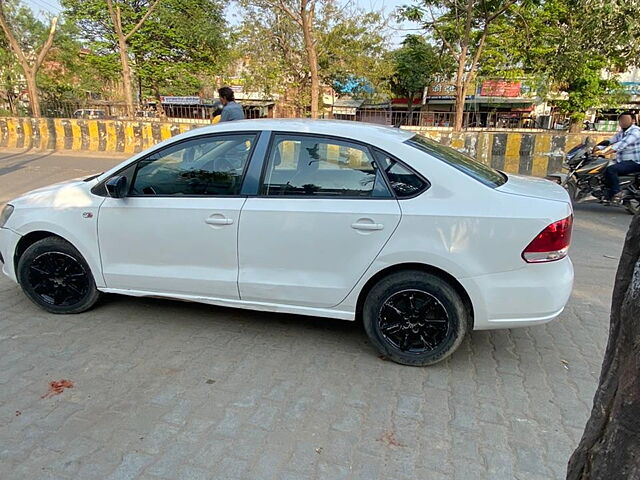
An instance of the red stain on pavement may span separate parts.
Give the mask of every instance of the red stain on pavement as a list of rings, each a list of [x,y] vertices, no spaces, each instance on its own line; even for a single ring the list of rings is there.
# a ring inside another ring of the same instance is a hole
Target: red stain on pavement
[[[51,381],[49,384],[49,389],[47,393],[40,398],[48,398],[57,395],[61,394],[65,389],[74,387],[73,381],[63,379],[58,381]]]

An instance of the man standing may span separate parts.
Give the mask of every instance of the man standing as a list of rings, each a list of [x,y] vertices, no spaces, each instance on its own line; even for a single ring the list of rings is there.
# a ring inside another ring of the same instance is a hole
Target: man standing
[[[221,103],[222,103],[223,107],[221,115],[220,122],[240,120],[245,119],[242,107],[236,103],[233,90],[229,87],[223,87],[218,90]]]
[[[630,112],[626,112],[619,115],[618,119],[621,130],[613,137],[608,141],[608,145],[605,149],[598,151],[602,156],[616,151],[616,164],[609,166],[605,172],[605,183],[608,189],[607,195],[603,203],[610,204],[612,200],[620,201],[620,190],[619,175],[628,175],[634,173],[640,173],[640,128],[635,123],[635,115]]]

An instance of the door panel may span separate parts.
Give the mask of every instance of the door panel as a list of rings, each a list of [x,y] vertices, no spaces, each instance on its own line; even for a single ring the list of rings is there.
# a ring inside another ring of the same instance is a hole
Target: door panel
[[[239,283],[241,300],[289,304],[325,308],[337,305],[344,299],[379,253],[398,225],[400,218],[400,209],[397,200],[300,199],[262,198],[248,198],[242,211],[239,234]]]
[[[241,198],[135,198],[119,199],[107,198],[100,209],[98,224],[101,256],[105,281],[108,288],[130,289],[160,292],[172,292],[238,300],[237,277],[237,237],[239,213],[245,200]]]
[[[151,154],[139,161],[123,174],[131,176],[129,196],[123,199],[107,198],[100,208],[98,222],[98,232],[104,279],[108,288],[184,294],[229,299],[239,299],[237,280],[237,236],[240,212],[246,198],[240,197],[243,175],[255,144],[256,133],[228,133],[217,135],[208,135],[177,142]]]

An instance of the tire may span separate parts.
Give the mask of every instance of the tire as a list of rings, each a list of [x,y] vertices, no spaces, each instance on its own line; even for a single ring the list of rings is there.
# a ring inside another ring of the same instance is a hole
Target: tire
[[[419,271],[404,271],[389,275],[378,282],[368,293],[363,306],[363,323],[370,340],[381,354],[399,364],[415,366],[425,366],[434,364],[448,357],[459,347],[471,326],[471,314],[460,296],[450,284],[438,276]],[[430,315],[432,321],[424,321],[424,314]]]
[[[636,199],[633,199],[629,200],[624,200],[623,204],[627,212],[632,215],[636,215],[636,214],[640,209],[640,202]]]
[[[53,314],[72,314],[84,312],[92,307],[99,298],[100,294],[95,285],[94,278],[88,265],[80,253],[68,242],[58,237],[47,237],[28,247],[18,261],[17,270],[18,280],[24,292],[30,300],[43,309]]]
[[[576,183],[574,182],[576,181],[570,180],[566,185],[566,189],[570,197],[571,203],[576,205],[577,201],[577,197],[578,191],[577,193],[578,188]]]

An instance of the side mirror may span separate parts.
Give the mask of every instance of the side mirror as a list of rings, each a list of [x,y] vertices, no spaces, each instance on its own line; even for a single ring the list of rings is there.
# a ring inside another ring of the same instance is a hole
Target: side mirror
[[[105,185],[108,193],[110,197],[115,198],[122,198],[126,196],[127,192],[127,181],[126,177],[122,176],[116,176],[111,178],[107,181]]]

